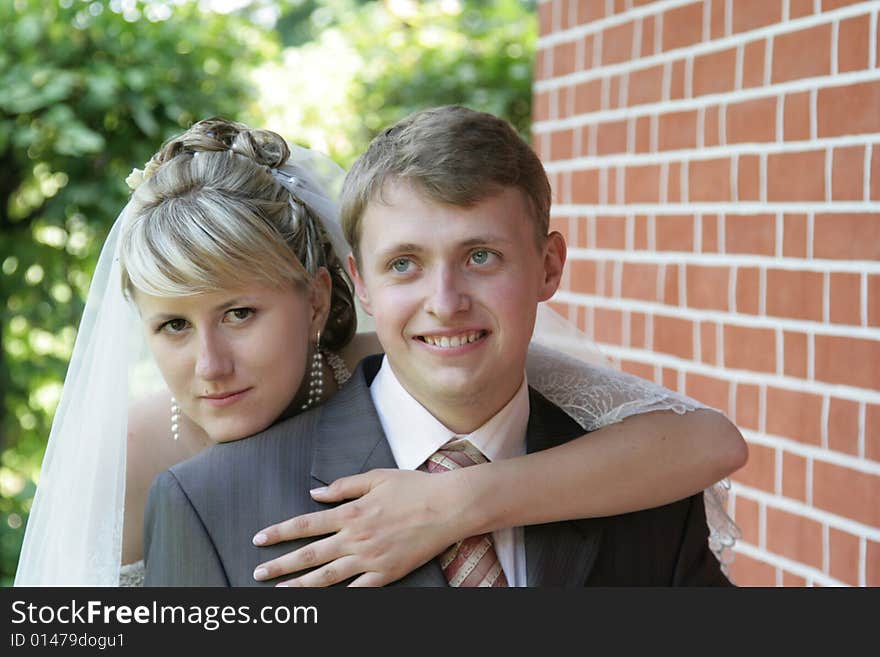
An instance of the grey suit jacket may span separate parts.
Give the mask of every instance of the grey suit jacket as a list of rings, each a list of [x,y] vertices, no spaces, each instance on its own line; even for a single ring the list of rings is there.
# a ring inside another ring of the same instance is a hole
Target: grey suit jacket
[[[213,447],[159,475],[150,490],[145,517],[146,586],[273,586],[277,581],[256,582],[251,575],[257,565],[315,540],[304,539],[264,548],[253,547],[250,539],[259,529],[297,515],[330,507],[310,499],[309,490],[343,477],[377,468],[395,468],[395,463],[367,388],[381,365],[381,357],[370,357],[361,363],[350,380],[333,398],[318,408],[283,421],[250,438]],[[637,585],[729,585],[708,548],[705,515],[701,494],[664,507],[606,518],[545,524],[525,528],[528,586]],[[584,433],[564,412],[530,389],[530,418],[527,431],[527,451],[534,452],[560,444]],[[447,586],[437,560],[432,560],[393,584],[409,586]]]

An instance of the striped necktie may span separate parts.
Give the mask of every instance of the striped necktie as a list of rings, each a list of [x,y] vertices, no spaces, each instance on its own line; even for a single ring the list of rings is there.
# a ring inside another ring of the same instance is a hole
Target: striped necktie
[[[443,572],[451,587],[507,587],[508,583],[495,550],[491,535],[488,533],[464,539],[449,547],[439,558]],[[486,458],[470,441],[456,437],[432,455],[420,469],[426,470],[430,473],[441,472],[488,462]]]

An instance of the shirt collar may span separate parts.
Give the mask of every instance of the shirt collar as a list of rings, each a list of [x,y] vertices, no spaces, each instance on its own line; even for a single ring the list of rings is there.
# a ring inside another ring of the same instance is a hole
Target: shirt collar
[[[429,457],[454,436],[459,436],[469,439],[490,462],[525,454],[525,437],[529,415],[529,402],[527,382],[524,372],[522,384],[508,403],[485,423],[470,434],[463,436],[448,429],[411,395],[402,386],[390,366],[387,358],[383,358],[383,363],[370,388],[371,396],[398,468],[413,470],[422,465]]]

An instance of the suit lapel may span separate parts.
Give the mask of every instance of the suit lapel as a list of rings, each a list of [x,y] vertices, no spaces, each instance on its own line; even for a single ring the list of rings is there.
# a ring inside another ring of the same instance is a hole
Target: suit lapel
[[[327,402],[321,406],[321,415],[317,422],[317,436],[311,474],[319,482],[326,485],[339,478],[363,472],[375,468],[396,468],[396,463],[383,431],[369,392],[369,384],[375,376],[381,363],[381,357],[370,357],[360,363],[347,383]]]
[[[381,366],[382,356],[372,356],[363,360],[358,366],[349,381],[327,402],[321,406],[321,415],[317,422],[315,448],[311,474],[316,483],[327,485],[340,478],[379,468],[397,468],[396,464],[370,395],[369,386]],[[396,582],[391,586],[442,587],[448,585],[437,560],[432,560]]]
[[[528,587],[582,587],[596,559],[601,537],[601,530],[596,523],[559,522],[525,527],[525,539],[527,574]],[[526,438],[528,453],[539,451],[564,443],[584,433],[582,428],[563,412],[535,391],[530,389],[530,412]]]

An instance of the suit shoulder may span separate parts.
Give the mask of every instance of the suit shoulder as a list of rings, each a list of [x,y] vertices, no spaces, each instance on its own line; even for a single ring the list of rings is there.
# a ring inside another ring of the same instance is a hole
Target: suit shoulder
[[[584,434],[585,430],[570,416],[563,409],[556,405],[530,386],[529,391],[529,411],[528,432],[529,451],[537,451],[567,442]]]
[[[314,438],[315,426],[322,410],[318,408],[280,421],[258,433],[235,441],[214,444],[190,458],[171,466],[166,472],[171,474],[184,490],[196,489],[208,495],[215,488],[223,489],[233,480],[253,474],[252,464],[272,464],[302,458],[311,447]]]

